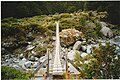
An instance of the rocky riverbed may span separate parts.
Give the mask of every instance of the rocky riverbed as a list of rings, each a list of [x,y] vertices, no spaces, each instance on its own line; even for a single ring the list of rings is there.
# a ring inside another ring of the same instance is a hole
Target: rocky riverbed
[[[2,59],[1,64],[3,66],[8,66],[23,70],[30,71],[34,70],[43,62],[47,59],[47,55],[45,51],[41,56],[37,56],[37,54],[39,51],[38,49],[38,52],[36,48],[40,48],[40,46],[44,46],[43,47],[47,45],[48,44],[44,43],[44,39],[42,39],[42,35],[39,39],[38,37],[32,42],[28,42],[28,44],[24,50],[23,52],[22,50],[23,53],[15,55],[13,54],[8,54],[2,55]],[[101,43],[101,45],[105,46],[107,42],[116,46],[116,55],[120,55],[120,36],[117,36],[111,39],[103,40],[102,39],[94,40],[91,39],[89,40],[84,39],[86,38],[75,40],[71,45],[67,46],[68,52],[68,57],[70,60],[74,60],[74,57],[75,53],[79,53],[81,57],[83,57],[91,53],[92,51],[92,47],[99,47],[99,43]],[[61,52],[59,53],[62,53],[66,51],[66,47],[65,46],[61,46]],[[51,37],[53,38],[53,42],[51,43],[54,47],[54,41],[55,36]],[[4,51],[4,48],[1,49]],[[42,40],[37,40],[40,39]]]

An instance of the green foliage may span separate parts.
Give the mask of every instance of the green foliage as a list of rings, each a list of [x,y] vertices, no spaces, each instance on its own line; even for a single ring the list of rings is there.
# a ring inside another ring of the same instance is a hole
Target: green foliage
[[[19,19],[9,18],[8,19],[6,18],[2,20],[2,25],[0,26],[2,26],[1,30],[2,32],[2,36],[7,36],[14,35],[15,33],[15,37],[20,39],[17,40],[23,40],[24,42],[26,34],[29,34],[27,33],[32,32],[34,34],[39,33],[43,35],[47,35],[51,36],[54,32],[55,33],[56,28],[55,25],[56,27],[55,21],[59,20],[60,22],[60,31],[64,29],[73,28],[74,28],[82,32],[83,32],[83,33],[87,39],[93,38],[96,39],[103,36],[101,34],[100,32],[101,26],[99,23],[100,20],[105,18],[106,16],[106,12],[89,11],[77,11],[79,12],[69,13],[60,13],[62,14],[57,13],[53,15],[50,15],[46,16],[48,15],[35,16],[31,18],[23,18]],[[9,21],[10,20],[12,21]],[[23,37],[20,37],[21,36]]]
[[[59,13],[68,13],[77,12],[79,10],[83,11],[92,10],[103,11],[107,11],[109,15],[107,20],[111,22],[109,23],[113,23],[118,25],[119,24],[120,26],[119,20],[120,22],[119,18],[115,18],[118,17],[120,17],[119,15],[120,13],[120,9],[119,11],[120,6],[120,2],[97,2],[81,1],[72,1],[68,2],[64,1],[54,1],[50,2],[52,1],[46,2],[48,1],[32,2],[27,1],[25,2],[9,2],[5,1],[1,3],[2,7],[2,18],[11,17],[11,16],[13,17],[17,17],[19,18],[24,17],[28,17],[38,15],[43,15],[43,14],[45,15]]]
[[[93,47],[93,49],[92,54],[88,55],[83,58],[78,55],[75,56],[75,64],[78,69],[79,70],[81,74],[80,73],[81,78],[92,79],[92,78],[99,79],[108,79],[113,78],[117,79],[116,78],[118,79],[120,75],[120,66],[119,68],[120,64],[119,66],[120,60],[120,56],[118,56],[115,54],[115,47],[112,45],[108,43],[106,44],[108,45],[104,46],[100,45],[99,48],[95,47]],[[114,58],[117,56],[118,58],[119,59]]]
[[[17,80],[20,79],[29,79],[30,75],[30,73],[26,73],[21,71],[14,68],[9,67],[5,66],[1,66],[1,79],[8,79],[6,80],[13,79]]]

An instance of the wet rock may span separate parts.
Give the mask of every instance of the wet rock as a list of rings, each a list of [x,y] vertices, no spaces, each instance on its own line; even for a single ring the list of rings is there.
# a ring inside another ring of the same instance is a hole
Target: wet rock
[[[74,50],[79,50],[81,46],[81,41],[78,41],[74,44],[73,49]]]

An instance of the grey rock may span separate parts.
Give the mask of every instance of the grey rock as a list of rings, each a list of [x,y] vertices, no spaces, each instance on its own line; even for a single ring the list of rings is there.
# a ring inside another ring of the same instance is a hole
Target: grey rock
[[[104,22],[98,22],[100,23],[102,28],[107,26],[109,25]]]
[[[26,50],[31,50],[35,48],[36,47],[32,45],[28,45]]]
[[[40,63],[36,62],[33,64],[33,68],[37,68],[39,64]]]
[[[35,58],[32,54],[29,58],[30,61],[35,61]]]
[[[16,65],[12,65],[12,67],[17,68],[19,68],[19,66],[15,64]]]
[[[85,46],[81,46],[83,52],[84,50],[84,53],[87,49],[87,47]]]
[[[38,61],[39,60],[36,56],[35,59],[35,61]]]
[[[78,41],[74,44],[73,49],[74,50],[79,50],[81,46],[81,41]]]
[[[92,46],[90,45],[87,46],[87,51],[86,51],[88,54],[92,52],[91,51]]]
[[[24,64],[26,68],[30,68],[32,65],[31,61],[26,61],[28,62],[24,62],[26,63]]]
[[[15,48],[19,46],[17,43],[13,42],[8,42],[4,43],[3,41],[2,46],[6,48],[7,48],[11,47],[9,48]]]
[[[77,50],[70,50],[72,51],[68,52],[68,59],[70,60],[74,60],[75,55],[76,53],[80,54],[81,53]]]
[[[24,57],[23,54],[20,54],[19,57],[21,59]]]
[[[84,58],[84,57],[88,55],[87,53],[82,53],[80,56]]]
[[[34,55],[38,54],[34,51],[32,51],[30,52]]]
[[[28,42],[29,46],[31,43],[32,42]]]
[[[109,25],[104,22],[100,22],[102,29],[99,31],[102,32],[104,36],[108,37],[112,37],[113,35],[113,33],[111,29],[107,27]]]
[[[101,43],[102,46],[106,46],[106,43],[104,42]]]
[[[52,40],[54,40],[55,42],[56,38],[55,36],[54,36],[52,36]]]
[[[24,66],[24,65],[27,61],[26,57],[25,59],[24,57],[23,59],[19,61],[18,65],[23,66]]]

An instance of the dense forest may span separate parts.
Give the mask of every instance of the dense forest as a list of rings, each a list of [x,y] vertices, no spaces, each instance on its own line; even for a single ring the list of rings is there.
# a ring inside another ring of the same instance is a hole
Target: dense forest
[[[55,1],[54,2],[48,1],[48,2],[46,1],[42,2],[44,1],[35,2],[37,1],[32,2],[30,1],[24,2],[20,1],[22,2],[2,2],[2,18],[9,17],[14,17],[18,18],[25,17],[29,17],[39,15],[45,15],[59,13],[66,13],[64,12],[70,13],[75,12],[79,10],[83,11],[88,10],[106,11],[107,11],[109,15],[108,16],[107,20],[111,23],[116,25],[120,25],[120,14],[119,16],[120,12],[120,2],[110,2],[102,1],[92,2],[88,1],[90,2],[80,1],[82,2],[78,1],[68,1],[70,2],[58,1],[59,2]]]

